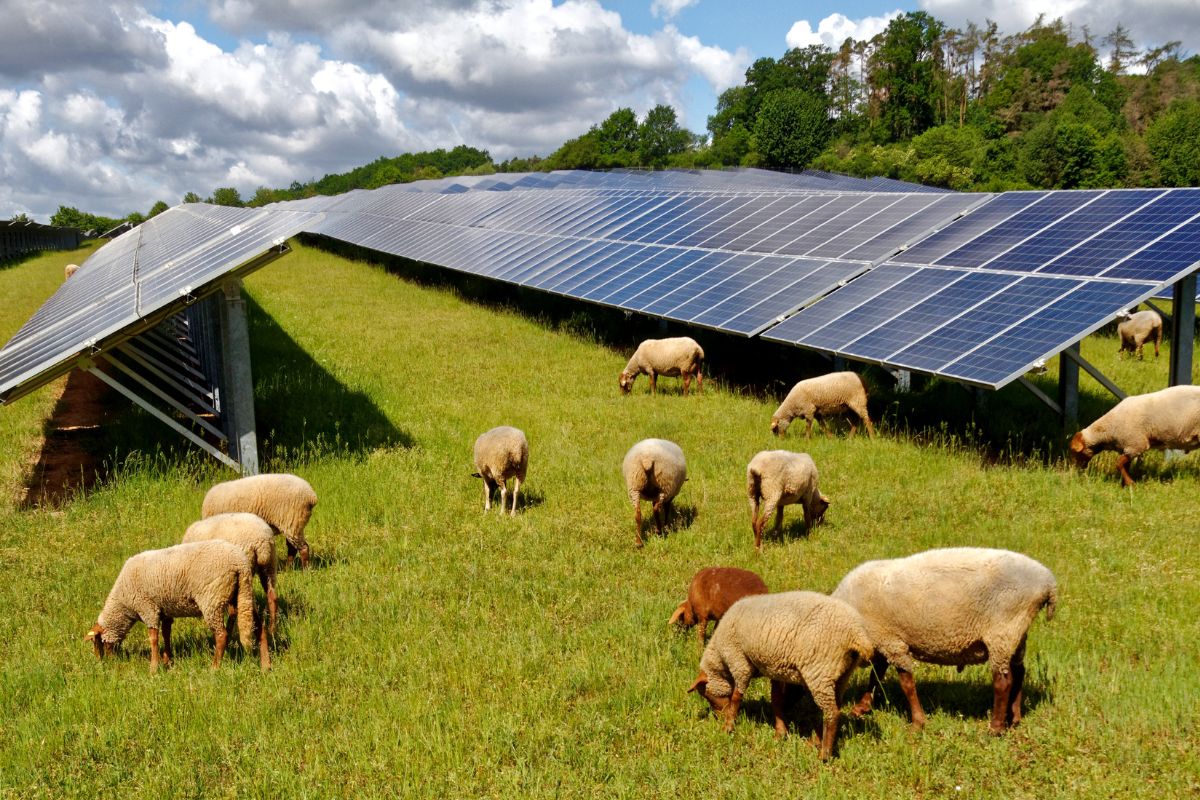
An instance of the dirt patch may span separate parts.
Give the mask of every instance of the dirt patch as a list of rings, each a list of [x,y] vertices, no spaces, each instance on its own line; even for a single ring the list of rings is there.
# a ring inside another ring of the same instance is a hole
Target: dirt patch
[[[69,374],[65,387],[45,425],[41,445],[36,454],[36,462],[31,465],[21,506],[27,508],[60,505],[78,490],[90,488],[102,479],[99,452],[102,439],[102,428],[122,406],[124,401],[120,394],[91,373],[75,370]]]

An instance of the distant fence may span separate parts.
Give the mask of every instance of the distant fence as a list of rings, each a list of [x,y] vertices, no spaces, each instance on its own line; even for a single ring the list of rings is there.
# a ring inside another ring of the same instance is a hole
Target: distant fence
[[[0,262],[33,252],[52,250],[76,249],[81,245],[82,233],[77,228],[59,227],[28,222],[0,221]]]

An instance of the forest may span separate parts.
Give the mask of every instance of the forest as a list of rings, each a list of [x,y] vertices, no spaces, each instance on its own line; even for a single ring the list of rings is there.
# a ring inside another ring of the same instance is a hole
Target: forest
[[[884,31],[870,40],[847,39],[836,51],[820,45],[790,49],[778,58],[761,57],[746,70],[744,82],[722,92],[702,134],[681,128],[675,108],[661,103],[639,117],[624,106],[550,153],[495,162],[487,151],[467,146],[381,158],[352,170],[278,188],[259,187],[251,198],[242,198],[235,187],[220,187],[204,198],[190,191],[182,201],[248,206],[445,176],[564,169],[760,167],[781,170],[820,169],[863,177],[882,176],[963,191],[1200,185],[1200,55],[1186,56],[1178,40],[1139,50],[1122,24],[1102,36],[1042,18],[1023,32],[1005,35],[990,21],[955,30],[925,12],[910,12],[893,19]],[[50,223],[103,230],[120,223],[62,206]],[[136,223],[169,207],[161,199],[145,214],[135,212],[126,218]]]

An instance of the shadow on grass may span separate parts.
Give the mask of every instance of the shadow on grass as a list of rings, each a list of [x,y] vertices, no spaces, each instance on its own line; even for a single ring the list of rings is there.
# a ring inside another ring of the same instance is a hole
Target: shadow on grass
[[[349,563],[349,559],[335,550],[328,550],[318,547],[313,547],[310,542],[310,555],[308,567],[301,567],[298,556],[294,559],[293,564],[290,568],[286,566],[286,556],[279,561],[278,571],[280,575],[299,573],[312,570],[321,570],[336,566],[342,566]]]
[[[802,516],[797,515],[791,518],[785,513],[783,525],[777,533],[773,521],[769,520],[762,534],[763,545],[769,542],[781,544],[802,540],[806,540],[813,534],[813,529],[806,525]],[[822,526],[826,526],[830,523],[822,523]]]
[[[989,676],[982,680],[952,680],[938,679],[919,681],[916,686],[921,705],[928,717],[938,714],[978,720],[986,723],[990,720],[994,696],[991,680]],[[864,720],[882,712],[902,716],[906,722],[910,722],[908,705],[893,669],[883,680],[884,692],[874,709]],[[1022,714],[1028,713],[1050,698],[1048,690],[1038,682],[1029,680],[1028,673],[1023,688]],[[846,694],[846,699],[859,697],[869,689],[867,681],[855,681]]]
[[[533,509],[542,506],[546,500],[545,494],[538,489],[527,489],[523,483],[518,494],[517,507],[519,513],[523,510]],[[491,499],[492,511],[500,511],[500,491],[497,487],[492,493]],[[511,506],[511,487],[508,494],[504,496],[505,504],[505,514]]]

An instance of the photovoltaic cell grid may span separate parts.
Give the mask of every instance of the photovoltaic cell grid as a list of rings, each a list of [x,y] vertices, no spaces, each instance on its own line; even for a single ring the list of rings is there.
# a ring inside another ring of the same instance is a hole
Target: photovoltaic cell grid
[[[1121,310],[1134,305],[1195,270],[1200,261],[1200,191],[1192,189],[1013,193],[995,197],[969,214],[765,333],[765,337],[872,362],[933,373],[997,388],[1018,377],[1039,360],[1054,354],[1103,325]]]
[[[314,214],[285,210],[243,209],[194,204],[172,208],[113,240],[87,259],[0,351],[0,400],[7,402],[18,388],[31,389],[40,378],[50,379],[68,368],[71,362],[94,347],[107,346],[125,330],[133,329],[257,257],[314,222]]]

